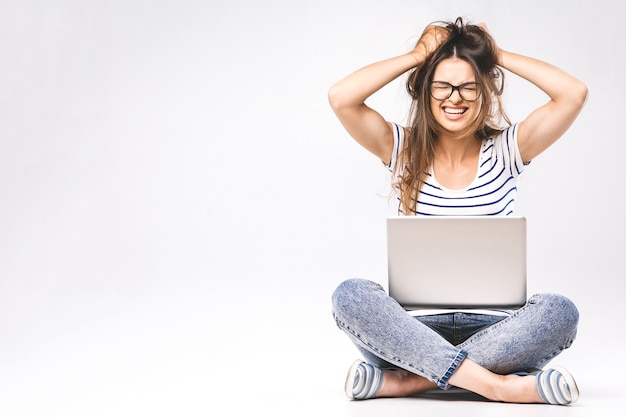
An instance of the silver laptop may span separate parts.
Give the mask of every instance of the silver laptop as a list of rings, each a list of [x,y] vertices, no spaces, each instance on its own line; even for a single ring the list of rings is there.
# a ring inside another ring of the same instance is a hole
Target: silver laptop
[[[522,217],[486,216],[459,217],[441,216],[401,216],[387,218],[388,280],[390,295],[406,308],[515,308],[525,304],[527,287],[526,274],[526,219]]]

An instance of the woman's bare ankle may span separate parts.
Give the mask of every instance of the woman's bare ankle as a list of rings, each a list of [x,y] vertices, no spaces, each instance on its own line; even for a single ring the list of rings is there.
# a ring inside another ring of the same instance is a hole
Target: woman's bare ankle
[[[536,388],[536,377],[532,375],[524,376],[514,375],[501,375],[491,372],[470,360],[466,359],[461,363],[453,374],[449,381],[451,385],[466,389],[476,393],[490,400],[494,401],[512,403],[543,403]]]
[[[418,375],[402,369],[383,369],[383,382],[381,388],[376,396],[379,397],[404,397],[425,392],[426,391],[436,388],[436,384]]]
[[[503,375],[501,378],[501,382],[494,390],[494,398],[489,398],[496,401],[511,403],[543,403],[543,402],[536,388],[536,377],[532,375],[525,376],[513,375]]]

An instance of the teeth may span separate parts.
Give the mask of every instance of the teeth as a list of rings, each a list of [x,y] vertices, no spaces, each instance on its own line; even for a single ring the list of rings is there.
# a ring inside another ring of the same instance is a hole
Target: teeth
[[[447,108],[443,111],[449,114],[461,114],[465,112],[465,109],[453,109]]]

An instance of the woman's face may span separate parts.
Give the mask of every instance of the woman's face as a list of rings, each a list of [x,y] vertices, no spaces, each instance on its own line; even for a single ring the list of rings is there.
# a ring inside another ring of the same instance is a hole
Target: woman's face
[[[432,112],[436,121],[446,130],[452,132],[459,132],[471,125],[478,116],[481,108],[480,85],[467,83],[477,83],[475,75],[470,64],[463,60],[455,57],[451,57],[441,61],[437,66],[434,72],[430,87],[430,103]],[[444,98],[450,90],[450,86],[464,86],[459,89],[453,89],[450,97]],[[435,99],[433,95],[439,98]]]

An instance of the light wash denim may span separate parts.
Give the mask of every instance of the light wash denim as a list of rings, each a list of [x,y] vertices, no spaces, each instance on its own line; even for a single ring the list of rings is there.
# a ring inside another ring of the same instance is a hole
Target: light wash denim
[[[579,314],[575,306],[569,299],[557,294],[538,294],[531,297],[525,305],[507,317],[476,314],[454,313],[417,317],[410,316],[378,283],[362,279],[349,279],[340,284],[332,295],[333,315],[339,328],[347,333],[369,363],[382,368],[401,368],[422,376],[435,383],[442,389],[447,389],[449,379],[463,359],[467,358],[498,374],[508,374],[542,367],[561,352],[572,344],[575,338]]]

